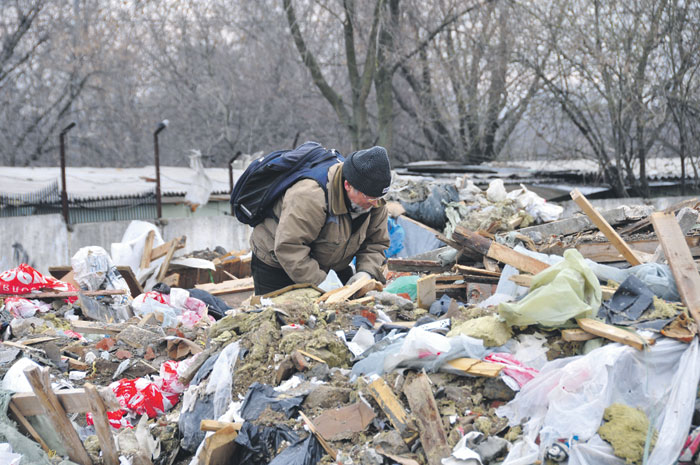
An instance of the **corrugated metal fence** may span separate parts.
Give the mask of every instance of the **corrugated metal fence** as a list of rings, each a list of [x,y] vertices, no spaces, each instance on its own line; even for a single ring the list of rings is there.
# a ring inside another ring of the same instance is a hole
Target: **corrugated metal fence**
[[[156,218],[155,192],[144,192],[118,198],[78,199],[69,197],[69,224],[82,223]],[[14,195],[0,194],[0,217],[10,217],[62,213],[61,198],[58,180],[48,186],[31,193]]]

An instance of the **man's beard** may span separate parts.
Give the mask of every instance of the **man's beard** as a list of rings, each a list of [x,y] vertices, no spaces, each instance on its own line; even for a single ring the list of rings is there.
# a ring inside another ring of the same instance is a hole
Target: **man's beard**
[[[354,213],[365,213],[370,211],[372,207],[373,206],[370,206],[364,209],[362,208],[354,202],[351,201],[351,211]]]

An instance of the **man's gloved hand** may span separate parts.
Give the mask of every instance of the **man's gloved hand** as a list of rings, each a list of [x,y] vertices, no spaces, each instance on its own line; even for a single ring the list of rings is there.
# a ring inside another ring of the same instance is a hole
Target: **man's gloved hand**
[[[328,292],[335,289],[342,287],[342,283],[334,270],[330,270],[327,275],[323,282],[322,282],[317,286],[325,292]]]
[[[360,271],[356,273],[347,281],[346,286],[351,284],[359,280],[361,280],[365,278],[371,278],[370,274],[364,271]]]

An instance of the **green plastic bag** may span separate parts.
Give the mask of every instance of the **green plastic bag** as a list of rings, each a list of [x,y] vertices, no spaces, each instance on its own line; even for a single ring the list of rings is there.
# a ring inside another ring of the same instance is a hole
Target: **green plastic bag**
[[[395,294],[405,293],[409,295],[411,300],[415,301],[417,297],[417,280],[420,278],[416,275],[412,275],[408,276],[403,276],[399,277],[388,285],[383,291],[388,292]]]
[[[565,250],[563,261],[540,272],[533,279],[529,294],[519,302],[510,303],[506,302],[499,304],[499,314],[512,326],[525,326],[535,324],[554,327],[563,325],[566,321],[572,318],[591,317],[597,312],[601,304],[602,294],[598,279],[586,264],[582,255],[575,249]]]

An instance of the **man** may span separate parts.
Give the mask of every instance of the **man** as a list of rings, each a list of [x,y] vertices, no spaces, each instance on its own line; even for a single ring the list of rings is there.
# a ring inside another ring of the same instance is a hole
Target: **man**
[[[387,228],[387,210],[384,199],[391,182],[391,171],[386,149],[376,146],[349,154],[344,163],[333,164],[328,170],[327,197],[319,183],[311,179],[303,179],[293,184],[273,206],[274,217],[267,218],[254,228],[250,241],[253,254],[251,263],[256,295],[262,295],[295,283],[310,283],[324,288],[333,277],[328,274],[332,269],[345,285],[366,276],[385,282],[381,267],[384,261],[384,251],[391,244]],[[353,274],[350,264],[355,256],[357,273]]]

